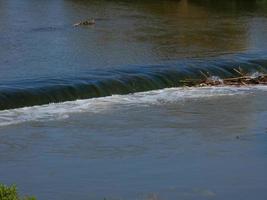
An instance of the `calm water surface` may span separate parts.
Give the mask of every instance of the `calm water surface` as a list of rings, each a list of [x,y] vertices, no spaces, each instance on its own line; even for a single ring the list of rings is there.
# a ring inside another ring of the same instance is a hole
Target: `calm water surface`
[[[210,0],[150,1],[58,0],[36,1],[0,0],[0,102],[1,107],[12,98],[19,99],[20,91],[27,95],[36,94],[39,99],[46,98],[51,102],[55,102],[54,91],[80,99],[73,89],[94,82],[101,94],[117,88],[110,82],[101,83],[108,77],[119,80],[128,92],[117,92],[97,98],[69,101],[42,105],[37,105],[37,100],[32,97],[33,106],[21,108],[0,110],[0,182],[7,184],[16,183],[22,194],[32,194],[41,200],[131,199],[188,199],[192,200],[211,199],[248,199],[267,200],[267,145],[267,90],[266,86],[249,87],[189,88],[169,87],[170,75],[164,72],[175,66],[176,73],[181,68],[206,63],[206,67],[213,67],[221,70],[222,66],[228,67],[238,67],[240,63],[252,72],[257,71],[259,65],[266,68],[267,35],[267,4],[262,1],[214,1]],[[96,25],[89,27],[72,27],[73,23],[86,18],[96,18]],[[64,85],[71,86],[70,90],[61,90]],[[151,85],[142,86],[151,77]],[[131,82],[133,77],[137,77],[137,82]],[[192,71],[183,69],[193,76]],[[150,90],[156,88],[161,90]]]

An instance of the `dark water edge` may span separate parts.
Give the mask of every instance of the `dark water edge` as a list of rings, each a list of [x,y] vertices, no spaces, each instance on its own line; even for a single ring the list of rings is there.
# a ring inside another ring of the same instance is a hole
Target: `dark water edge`
[[[133,67],[129,69],[114,69],[101,72],[97,71],[92,71],[84,74],[80,77],[70,78],[63,78],[27,80],[15,82],[0,85],[0,110],[53,103],[83,99],[108,96],[119,94],[126,94],[166,88],[183,86],[183,80],[190,79],[199,79],[203,78],[203,72],[209,73],[212,76],[217,76],[221,78],[236,77],[241,75],[234,69],[241,69],[245,73],[251,74],[256,72],[267,73],[267,59],[262,56],[254,57],[251,55],[235,55],[203,60],[185,60],[174,64],[151,66]]]

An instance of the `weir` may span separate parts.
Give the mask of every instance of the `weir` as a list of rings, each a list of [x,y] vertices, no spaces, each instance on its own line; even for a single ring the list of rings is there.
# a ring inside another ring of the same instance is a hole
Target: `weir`
[[[104,73],[88,72],[88,75],[84,75],[80,77],[70,78],[65,78],[56,80],[47,78],[47,79],[18,82],[14,82],[6,84],[2,84],[0,88],[0,110],[12,109],[17,108],[76,100],[108,96],[119,94],[126,94],[173,87],[180,87],[186,85],[184,80],[191,79],[196,79],[203,78],[203,72],[215,76],[222,78],[232,78],[240,76],[236,69],[239,68],[246,73],[251,74],[256,72],[265,73],[267,72],[267,59],[263,58],[255,58],[238,56],[233,58],[215,58],[207,60],[194,60],[183,62],[178,62],[175,64],[169,64],[158,66],[149,66],[135,67],[128,69],[115,69],[112,71]]]

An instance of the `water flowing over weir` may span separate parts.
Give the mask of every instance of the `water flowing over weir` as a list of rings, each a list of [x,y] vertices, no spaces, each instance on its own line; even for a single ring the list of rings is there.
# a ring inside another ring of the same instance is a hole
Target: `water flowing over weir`
[[[38,105],[83,99],[108,96],[116,94],[126,94],[166,88],[183,86],[183,80],[195,78],[203,78],[202,71],[207,72],[211,75],[223,78],[231,77],[235,77],[239,75],[234,69],[240,68],[247,73],[260,72],[267,73],[267,58],[263,56],[241,55],[236,55],[217,58],[213,58],[206,60],[195,59],[191,60],[185,60],[171,64],[152,66],[134,67],[126,69],[119,69],[102,72],[92,71],[82,75],[78,78],[43,78],[36,80],[27,80],[0,84],[0,110],[10,109]]]

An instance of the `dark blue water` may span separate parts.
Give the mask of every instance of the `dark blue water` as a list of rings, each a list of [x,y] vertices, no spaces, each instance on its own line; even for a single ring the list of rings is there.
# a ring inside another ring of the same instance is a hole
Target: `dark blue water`
[[[119,68],[115,68],[101,72],[94,70],[86,72],[79,76],[54,77],[23,80],[9,82],[1,85],[0,104],[0,109],[5,110],[15,108],[61,102],[108,96],[119,94],[128,94],[166,88],[184,86],[184,80],[191,79],[203,79],[203,72],[210,74],[212,76],[217,76],[221,78],[229,78],[241,75],[236,70],[240,70],[247,74],[260,73],[267,73],[267,59],[264,54],[255,54],[256,59],[250,54],[238,55],[221,58],[216,57],[212,59],[198,60],[186,60],[170,64],[154,66],[137,66],[125,69]]]
[[[202,70],[218,77],[234,77],[238,75],[234,69],[240,68],[249,74],[257,72],[266,73],[267,67],[267,5],[265,1],[182,0],[173,1],[82,0],[36,1],[0,0],[0,182],[7,184],[16,183],[22,194],[34,194],[39,200],[98,199],[252,199],[264,200],[267,198],[266,122],[267,108],[266,101],[267,95],[265,86],[183,88],[183,80],[190,78],[202,78]],[[93,17],[97,24],[87,27],[72,27],[75,22]]]

